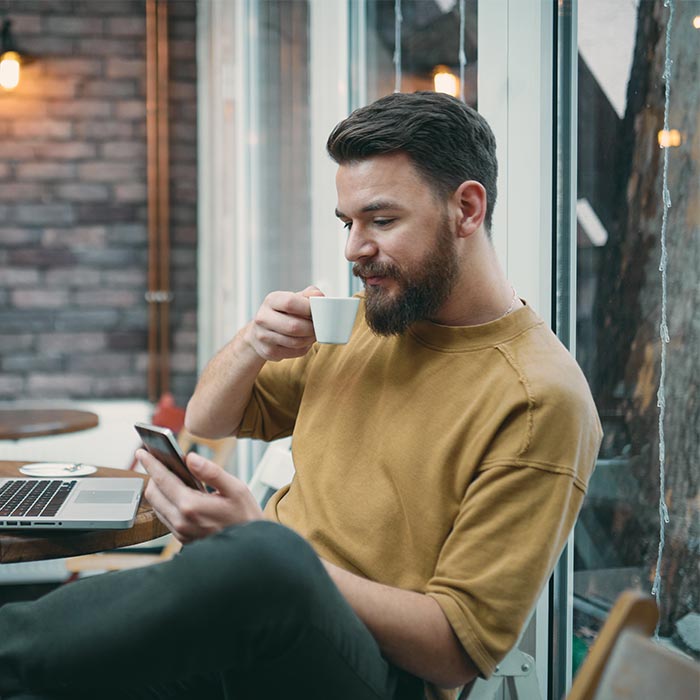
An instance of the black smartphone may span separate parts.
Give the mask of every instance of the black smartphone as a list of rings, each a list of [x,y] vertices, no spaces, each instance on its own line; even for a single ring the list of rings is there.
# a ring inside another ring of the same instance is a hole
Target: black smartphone
[[[186,465],[185,456],[171,430],[163,427],[137,422],[134,426],[141,438],[145,449],[175,474],[188,486],[199,491],[206,492],[205,486],[194,476]]]

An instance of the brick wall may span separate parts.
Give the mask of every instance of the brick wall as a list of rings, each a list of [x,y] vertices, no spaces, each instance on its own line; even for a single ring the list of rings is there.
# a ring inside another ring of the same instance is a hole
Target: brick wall
[[[0,0],[0,15],[11,18],[17,43],[39,59],[23,69],[19,87],[13,92],[0,91],[0,399],[146,397],[148,307],[144,299],[147,278],[146,81],[145,0]],[[172,387],[180,401],[185,401],[194,386],[196,342],[196,0],[169,0],[171,199],[171,277],[175,299],[171,307]]]

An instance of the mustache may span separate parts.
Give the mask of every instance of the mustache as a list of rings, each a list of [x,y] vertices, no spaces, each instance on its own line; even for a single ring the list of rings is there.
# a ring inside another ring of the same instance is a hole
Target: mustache
[[[352,272],[354,276],[362,278],[375,277],[386,277],[396,279],[401,275],[396,267],[396,266],[386,263],[376,262],[372,262],[364,264],[355,263],[352,268]]]

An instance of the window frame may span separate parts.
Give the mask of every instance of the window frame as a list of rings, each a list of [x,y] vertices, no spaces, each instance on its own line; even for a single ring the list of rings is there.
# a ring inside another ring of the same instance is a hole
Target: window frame
[[[478,107],[491,126],[496,137],[499,168],[498,197],[493,223],[493,243],[504,270],[522,298],[526,299],[551,328],[555,317],[553,290],[554,260],[555,190],[558,171],[555,147],[556,28],[557,6],[553,0],[479,0],[478,13]],[[534,656],[540,690],[546,698],[562,697],[560,678],[569,688],[571,680],[571,646],[572,610],[568,603],[572,598],[573,559],[567,546],[547,587],[543,590],[520,646]]]

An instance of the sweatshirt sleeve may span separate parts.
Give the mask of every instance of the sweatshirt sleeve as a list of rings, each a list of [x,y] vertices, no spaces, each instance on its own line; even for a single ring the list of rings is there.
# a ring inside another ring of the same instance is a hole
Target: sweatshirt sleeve
[[[516,642],[561,552],[581,506],[584,494],[570,475],[529,467],[498,467],[484,469],[469,486],[459,513],[441,551],[433,577],[424,591],[438,602],[465,650],[485,677],[489,677],[498,663]]]
[[[260,439],[270,441],[291,435],[294,429],[298,411],[304,392],[307,376],[317,352],[316,344],[303,357],[275,362],[267,362],[259,374],[252,391],[251,398],[244,412],[240,428],[238,433],[239,437]]]
[[[441,549],[433,575],[426,590],[440,605],[467,652],[485,676],[489,676],[497,664],[517,641],[563,549],[580,511],[602,437],[598,416],[585,384],[575,388],[563,381],[553,381],[540,367],[522,369],[511,356],[523,388],[522,409],[505,421],[463,495],[452,528]],[[537,378],[535,371],[546,374]]]

